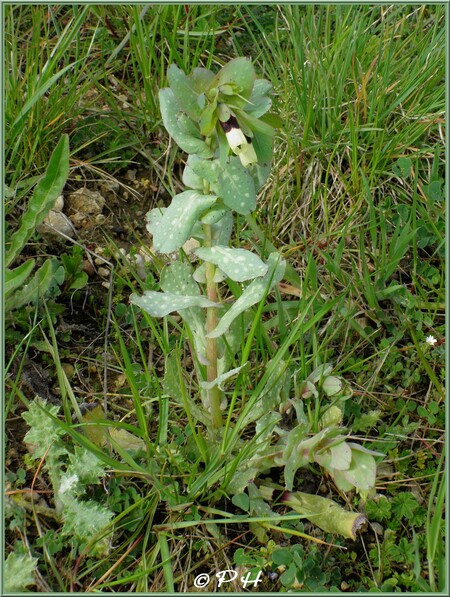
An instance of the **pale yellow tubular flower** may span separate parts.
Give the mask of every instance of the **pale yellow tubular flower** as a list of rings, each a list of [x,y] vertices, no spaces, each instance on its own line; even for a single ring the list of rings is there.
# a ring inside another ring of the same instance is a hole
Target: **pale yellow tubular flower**
[[[226,137],[229,145],[233,152],[237,155],[239,155],[243,149],[248,143],[246,138],[244,134],[240,128],[232,128],[226,133]]]
[[[238,155],[243,166],[246,167],[253,163],[257,163],[257,157],[252,144],[248,142],[244,134],[240,128],[233,128],[226,133],[226,137],[232,151],[237,155]]]
[[[244,167],[248,167],[250,164],[257,163],[257,158],[253,145],[250,143],[248,143],[244,150],[240,153],[239,152],[239,157],[241,162]]]

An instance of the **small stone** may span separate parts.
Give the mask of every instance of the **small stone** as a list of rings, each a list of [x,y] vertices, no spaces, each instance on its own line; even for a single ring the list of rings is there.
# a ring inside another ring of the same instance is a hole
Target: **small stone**
[[[95,216],[95,224],[98,225],[102,225],[104,224],[106,220],[106,216],[103,214],[99,214]]]
[[[60,212],[63,210],[64,206],[64,200],[63,195],[59,195],[56,200],[53,209],[53,211]]]
[[[137,170],[129,169],[126,173],[124,178],[129,181],[133,181],[136,180],[137,172]]]
[[[98,270],[98,274],[103,277],[109,277],[110,275],[110,271],[108,268],[104,267],[99,267]]]
[[[184,243],[183,247],[182,247],[187,256],[192,260],[197,260],[196,256],[192,253],[196,250],[195,249],[199,248],[200,244],[198,240],[194,238],[190,238]]]
[[[61,211],[51,210],[49,212],[41,224],[37,227],[37,231],[44,235],[59,236],[63,234],[71,238],[74,236],[74,228],[69,218]]]
[[[96,191],[92,191],[84,187],[83,187],[68,195],[66,203],[67,207],[67,212],[74,225],[78,228],[91,228],[95,221],[92,217],[101,214],[106,201],[102,195]]]
[[[95,271],[94,267],[90,259],[85,259],[83,263],[83,271],[86,272],[89,277],[91,277],[94,275]]]
[[[97,214],[101,213],[106,202],[103,196],[99,192],[90,190],[84,187],[83,187],[70,194],[67,199],[67,205],[68,213],[82,212],[86,214]]]

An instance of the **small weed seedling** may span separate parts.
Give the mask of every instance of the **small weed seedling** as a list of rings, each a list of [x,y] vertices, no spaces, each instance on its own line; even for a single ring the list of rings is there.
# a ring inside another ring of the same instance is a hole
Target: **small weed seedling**
[[[331,365],[322,365],[290,393],[291,380],[299,376],[283,358],[289,343],[269,362],[264,375],[259,381],[249,379],[246,371],[255,330],[249,311],[255,305],[260,305],[253,322],[259,320],[267,294],[283,279],[286,263],[280,253],[272,252],[265,261],[253,251],[230,246],[235,218],[249,216],[256,207],[257,192],[268,178],[273,150],[273,138],[280,119],[268,113],[271,105],[269,80],[257,79],[251,60],[239,57],[229,62],[216,74],[204,68],[197,68],[188,76],[173,64],[168,69],[169,88],[160,89],[159,98],[164,125],[172,138],[188,156],[183,175],[186,190],[174,196],[169,207],[152,209],[147,215],[147,228],[152,235],[154,251],[166,255],[177,253],[179,257],[164,267],[160,281],[162,292],[148,291],[142,296],[133,295],[131,300],[151,316],[163,318],[177,311],[184,323],[185,340],[191,348],[199,396],[194,396],[182,382],[182,366],[178,350],[167,355],[165,386],[184,407],[193,435],[198,436],[198,426],[203,424],[204,434],[197,442],[200,457],[207,465],[218,459],[224,464],[216,476],[222,490],[234,496],[233,500],[252,516],[269,517],[276,515],[266,502],[273,500],[273,487],[257,487],[252,483],[262,471],[278,466],[284,467],[283,502],[325,530],[352,538],[365,521],[364,515],[345,511],[330,500],[293,491],[296,471],[312,462],[319,464],[343,491],[356,490],[365,497],[375,485],[376,466],[373,452],[346,440],[341,403],[352,395],[343,380],[331,375]],[[191,238],[197,241],[193,254],[198,260],[195,269],[182,249]],[[298,421],[287,430],[280,421],[285,412],[292,412]],[[240,398],[249,386],[255,389],[248,399]],[[243,431],[248,438],[250,425],[254,433],[252,440],[243,440]],[[234,384],[234,391],[226,392],[225,385]],[[195,480],[189,494],[195,499]]]

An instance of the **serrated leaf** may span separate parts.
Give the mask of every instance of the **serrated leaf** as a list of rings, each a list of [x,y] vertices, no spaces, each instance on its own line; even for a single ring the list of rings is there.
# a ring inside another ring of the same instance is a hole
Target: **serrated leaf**
[[[61,273],[63,282],[64,276],[64,269],[58,266],[57,260],[47,259],[41,267],[36,272],[30,282],[21,289],[16,291],[5,300],[5,306],[6,310],[14,310],[19,308],[24,305],[44,299],[49,290],[53,287],[56,287],[58,283],[61,283]]]
[[[165,127],[169,134],[184,152],[197,154],[203,157],[212,157],[213,153],[211,149],[203,140],[198,138],[183,131],[180,127],[177,116],[180,112],[180,108],[173,92],[170,88],[164,88],[159,91],[159,97],[161,113]]]
[[[152,234],[154,246],[155,250],[161,253],[170,253],[182,247],[185,242],[191,237],[194,226],[200,216],[210,207],[215,203],[217,197],[213,195],[202,195],[196,191],[192,190],[187,190],[173,197],[171,204],[159,215],[153,210],[149,213],[147,228]]]
[[[236,249],[217,245],[212,247],[202,247],[193,251],[197,256],[205,261],[215,264],[232,280],[241,282],[263,276],[267,273],[268,266],[255,254],[249,251],[242,249]]]
[[[27,586],[36,584],[33,573],[36,570],[38,559],[26,555],[14,553],[10,553],[7,558],[4,565],[4,586],[5,594],[27,592]]]
[[[227,313],[223,316],[214,330],[207,335],[211,338],[218,337],[225,333],[236,317],[261,300],[267,291],[269,290],[283,278],[286,262],[278,253],[271,253],[267,261],[268,270],[264,277],[253,280],[236,302],[232,306]]]
[[[106,472],[104,467],[105,465],[92,452],[81,446],[75,446],[74,454],[69,454],[70,464],[67,469],[67,474],[75,474],[83,485],[93,484],[98,483],[101,478],[105,476]]]
[[[63,135],[57,146],[53,152],[45,173],[35,188],[26,210],[22,216],[18,230],[12,235],[9,248],[5,258],[5,266],[9,266],[18,256],[36,229],[42,222],[54,205],[57,198],[60,194],[68,177],[69,169],[69,142],[68,135]]]
[[[21,415],[30,427],[23,440],[28,446],[33,458],[42,458],[47,452],[52,445],[56,445],[58,440],[64,433],[63,429],[59,426],[44,412],[43,407],[53,416],[57,416],[60,407],[53,405],[48,405],[44,400],[36,399],[28,404],[28,410]]]
[[[221,172],[218,179],[218,194],[226,205],[238,213],[244,215],[251,213],[256,207],[256,192],[254,180],[246,168],[243,167],[238,157],[232,156]]]
[[[220,305],[210,300],[203,296],[183,296],[176,294],[166,292],[146,291],[142,297],[134,294],[130,297],[131,302],[135,304],[154,317],[163,317],[173,312],[195,307],[220,307]]]
[[[202,112],[197,100],[198,95],[192,86],[192,81],[187,77],[183,71],[174,64],[171,64],[167,71],[167,75],[170,87],[173,92],[180,107],[192,118],[198,121]]]
[[[77,499],[69,492],[59,496],[64,506],[62,513],[64,524],[62,530],[63,535],[77,538],[80,542],[88,542],[93,540],[96,536],[100,536],[109,523],[114,514],[109,510],[92,501],[82,501]],[[90,545],[90,552],[97,554],[107,553],[108,545],[105,536],[104,538]]]

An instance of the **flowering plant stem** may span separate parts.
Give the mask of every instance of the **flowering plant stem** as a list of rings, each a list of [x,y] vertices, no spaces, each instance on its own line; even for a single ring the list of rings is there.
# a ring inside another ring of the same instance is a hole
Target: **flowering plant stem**
[[[218,428],[222,427],[222,415],[220,406],[222,398],[222,390],[216,385],[208,390],[208,400],[210,408],[212,424],[214,428]],[[217,359],[218,361],[217,346],[217,338],[210,338],[207,336],[206,340],[207,358],[208,362],[207,367],[207,381],[212,382],[217,378],[218,374]],[[215,303],[218,302],[218,296],[217,285],[214,281],[216,267],[213,263],[205,262],[205,270],[207,294],[207,298]],[[216,328],[217,324],[217,309],[209,307],[206,311],[206,333],[208,334]],[[212,247],[212,234],[211,225],[207,224],[203,224],[205,239],[204,246],[208,247]]]

